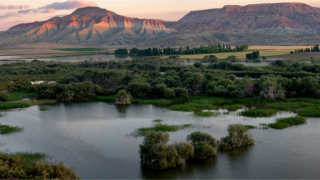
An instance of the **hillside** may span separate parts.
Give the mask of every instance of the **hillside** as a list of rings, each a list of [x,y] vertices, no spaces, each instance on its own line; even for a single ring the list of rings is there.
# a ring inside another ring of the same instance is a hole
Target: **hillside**
[[[186,46],[195,47],[212,43],[224,43],[233,45],[245,43],[251,45],[312,45],[320,42],[320,8],[316,8],[302,3],[280,3],[276,4],[258,4],[243,6],[226,6],[220,9],[213,9],[197,11],[192,11],[176,22],[171,22],[159,20],[131,18],[119,15],[111,11],[97,7],[87,7],[78,9],[71,14],[63,17],[56,17],[46,21],[21,24],[14,26],[7,31],[0,33],[0,46],[9,46],[28,43],[47,42],[91,46],[112,47],[116,48],[121,47],[166,47],[170,46],[173,47]]]

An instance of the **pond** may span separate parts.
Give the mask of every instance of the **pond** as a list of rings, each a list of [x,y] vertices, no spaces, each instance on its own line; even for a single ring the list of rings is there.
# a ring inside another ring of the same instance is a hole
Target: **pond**
[[[56,162],[63,161],[65,165],[75,169],[79,177],[86,179],[92,178],[97,179],[164,179],[168,178],[183,179],[212,179],[253,178],[258,179],[267,178],[320,178],[320,172],[320,138],[320,118],[308,118],[307,123],[299,126],[295,126],[282,130],[256,128],[250,130],[255,140],[255,145],[232,152],[218,152],[216,156],[207,160],[193,161],[188,161],[182,166],[166,170],[153,170],[142,168],[139,163],[138,145],[142,143],[143,137],[136,138],[129,135],[137,128],[151,126],[153,119],[163,119],[163,123],[176,125],[187,124],[194,124],[193,127],[170,133],[170,144],[176,141],[185,141],[187,135],[198,130],[209,133],[217,139],[227,135],[227,125],[233,123],[238,123],[259,126],[260,123],[269,123],[274,122],[276,118],[296,116],[294,112],[279,112],[271,117],[261,118],[249,118],[238,115],[241,110],[226,113],[225,109],[215,110],[222,115],[206,118],[193,116],[192,112],[184,112],[170,111],[165,108],[149,105],[132,105],[128,107],[123,107],[101,102],[88,102],[84,103],[59,103],[52,105],[33,106],[24,110],[4,112],[4,117],[0,117],[0,123],[4,124],[24,126],[23,132],[0,136],[1,151],[24,151],[43,152],[50,156],[49,162]],[[40,108],[48,108],[48,111],[40,111]]]

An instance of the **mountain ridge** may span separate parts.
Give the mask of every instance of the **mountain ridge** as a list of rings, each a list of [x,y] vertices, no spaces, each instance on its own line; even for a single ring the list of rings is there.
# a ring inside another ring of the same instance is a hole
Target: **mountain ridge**
[[[86,7],[77,9],[69,15],[51,18],[47,21],[19,24],[12,27],[7,31],[0,33],[0,46],[7,46],[25,43],[45,42],[43,41],[66,44],[89,45],[108,47],[144,47],[157,46],[155,47],[182,46],[196,47],[212,43],[220,43],[233,44],[242,43],[264,45],[280,45],[284,43],[295,45],[304,45],[310,43],[314,44],[320,40],[320,8],[312,7],[303,3],[270,3],[268,4],[256,4],[244,6],[234,5],[227,5],[221,8],[192,11],[177,21],[167,21],[151,19],[140,19],[123,16],[111,11],[97,7]]]

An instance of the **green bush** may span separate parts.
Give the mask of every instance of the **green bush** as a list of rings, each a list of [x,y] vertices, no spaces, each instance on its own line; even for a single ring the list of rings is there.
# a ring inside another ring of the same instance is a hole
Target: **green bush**
[[[62,162],[58,164],[52,164],[41,162],[33,162],[29,163],[16,156],[10,156],[6,154],[2,153],[0,153],[0,179],[79,179],[76,175],[75,171],[66,167]]]
[[[289,103],[277,103],[267,104],[266,107],[269,108],[279,110],[289,110],[296,109],[309,106],[313,105],[309,103],[297,102],[291,102]]]
[[[121,90],[117,93],[116,98],[115,104],[120,105],[126,105],[131,104],[130,97],[129,93],[128,95],[125,89],[124,91],[123,89]]]
[[[254,117],[262,117],[269,116],[276,113],[277,111],[273,109],[250,109],[252,110],[248,110],[241,112],[241,115],[245,116]]]
[[[218,148],[218,144],[215,138],[213,138],[210,134],[197,131],[192,133],[187,136],[187,141],[191,143],[194,147],[194,154],[193,158],[200,159],[205,159],[216,154],[216,149]]]
[[[164,97],[167,99],[172,99],[176,98],[176,95],[174,90],[170,88],[166,88],[164,91]]]
[[[2,91],[4,90],[0,91],[0,101],[1,101],[5,102],[9,100],[9,93],[6,91]]]
[[[302,117],[291,117],[287,118],[280,118],[276,120],[276,123],[273,123],[269,124],[269,128],[270,127],[278,129],[282,129],[286,128],[290,126],[302,124],[306,122],[306,119]]]
[[[220,149],[225,150],[229,150],[238,148],[251,145],[254,144],[254,140],[250,134],[247,134],[248,129],[245,125],[239,124],[230,124],[228,127],[228,136],[221,138],[220,147]]]

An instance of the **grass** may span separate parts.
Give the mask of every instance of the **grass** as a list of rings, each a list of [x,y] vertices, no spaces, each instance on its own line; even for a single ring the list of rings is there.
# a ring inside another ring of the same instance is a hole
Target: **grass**
[[[133,98],[132,103],[137,104],[148,104],[161,105],[163,106],[170,105],[174,102],[173,100],[165,99],[146,99],[148,100],[140,99],[134,99]]]
[[[143,136],[149,131],[155,131],[172,132],[187,128],[192,126],[192,124],[174,125],[170,125],[158,123],[153,126],[149,127],[144,127],[136,129],[131,135],[135,137],[142,136]]]
[[[31,163],[29,162],[34,162],[38,161],[47,157],[48,156],[44,153],[34,152],[36,153],[30,152],[26,151],[28,152],[17,152],[8,154],[8,155],[13,156],[17,156],[24,160],[26,162]]]
[[[22,127],[14,126],[4,125],[0,124],[0,134],[11,134],[9,133],[19,132],[23,130],[23,129]]]
[[[54,49],[54,50],[69,51],[107,51],[105,49],[97,48],[64,48],[62,49]]]
[[[0,109],[7,109],[22,108],[29,107],[30,105],[29,103],[23,102],[0,102]]]
[[[252,129],[257,128],[255,126],[251,125],[244,125],[246,129]]]
[[[226,105],[223,107],[229,110],[227,111],[235,111],[239,109],[243,108],[243,105],[239,104],[234,104],[230,105]]]
[[[302,124],[306,122],[306,119],[302,117],[291,117],[287,118],[281,118],[276,120],[276,123],[273,123],[269,124],[269,127],[277,129],[283,129],[289,127],[289,126],[298,125]]]
[[[40,111],[46,111],[50,109],[47,108],[40,108]]]
[[[267,104],[266,107],[271,109],[282,110],[289,110],[296,109],[304,107],[312,106],[313,105],[309,103],[299,102],[292,102],[290,103],[277,103]]]
[[[168,107],[168,109],[178,111],[194,111],[207,110],[213,109],[217,108],[212,105],[208,104],[192,103],[187,103],[185,104],[179,104],[173,105]]]
[[[34,98],[34,100],[37,96],[37,93],[36,92],[32,93],[30,93],[24,90],[16,90],[18,91],[9,92],[9,101],[15,101],[22,100],[24,98]]]
[[[115,95],[110,95],[112,96],[97,96],[95,97],[97,101],[109,102],[114,103],[115,103],[116,97]]]
[[[252,109],[250,110],[249,110],[241,112],[241,115],[245,116],[254,117],[264,117],[269,116],[276,113],[277,111],[273,109]]]
[[[303,108],[302,109],[298,111],[298,115],[300,116],[309,117],[320,117],[320,105],[316,105],[312,106]]]

